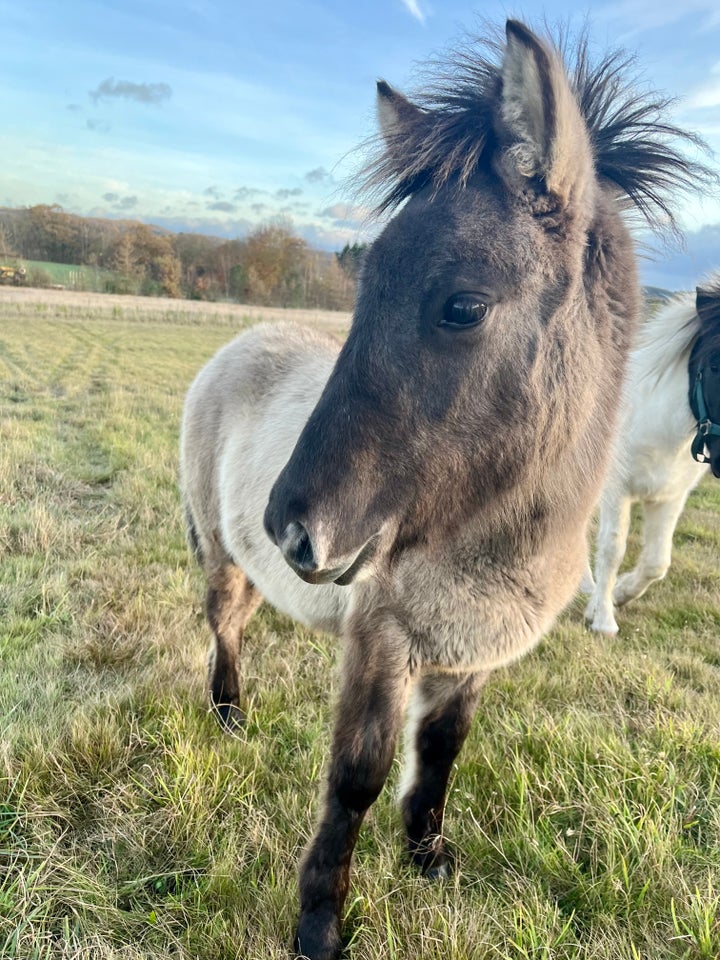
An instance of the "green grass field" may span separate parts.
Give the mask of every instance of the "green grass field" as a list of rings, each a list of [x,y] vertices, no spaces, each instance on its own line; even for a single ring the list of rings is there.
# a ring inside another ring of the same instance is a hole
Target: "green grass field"
[[[42,261],[22,260],[22,264],[28,272],[29,281],[38,276],[48,279],[51,283],[60,285],[70,290],[103,291],[108,281],[116,275],[110,270],[86,265],[64,264]]]
[[[117,308],[58,314],[0,300],[0,957],[16,960],[286,960],[296,913],[296,863],[313,827],[327,753],[336,642],[307,632],[264,606],[251,623],[243,666],[248,726],[235,738],[221,733],[206,706],[203,583],[186,550],[176,489],[178,423],[184,392],[197,369],[236,329],[211,313],[203,323],[167,312],[141,321]],[[720,957],[720,484],[707,481],[692,496],[676,535],[674,562],[667,579],[622,612],[618,638],[593,637],[582,627],[579,599],[535,652],[491,679],[452,783],[445,828],[459,852],[460,871],[451,881],[430,885],[406,868],[392,782],[368,817],[359,842],[344,928],[350,960],[642,960]]]

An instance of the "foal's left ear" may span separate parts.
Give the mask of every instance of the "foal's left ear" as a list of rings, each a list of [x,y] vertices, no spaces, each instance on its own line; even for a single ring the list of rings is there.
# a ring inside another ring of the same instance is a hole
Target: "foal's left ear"
[[[392,170],[403,183],[426,182],[428,178],[426,154],[426,141],[434,122],[433,112],[422,109],[413,103],[383,80],[377,80],[377,112],[381,136],[384,142],[384,150],[382,160],[383,171]],[[397,195],[403,192],[400,188]]]
[[[510,184],[523,189],[530,180],[538,190],[552,194],[563,208],[581,200],[593,180],[592,154],[586,125],[568,81],[567,74],[558,54],[518,21],[508,20],[506,26],[507,44],[502,67],[502,85],[500,114],[496,124],[499,137],[505,148],[499,163],[500,173]]]
[[[383,80],[377,80],[377,111],[380,130],[386,145],[387,150],[392,154],[396,153],[405,143],[424,128],[428,121],[428,114],[423,111]]]

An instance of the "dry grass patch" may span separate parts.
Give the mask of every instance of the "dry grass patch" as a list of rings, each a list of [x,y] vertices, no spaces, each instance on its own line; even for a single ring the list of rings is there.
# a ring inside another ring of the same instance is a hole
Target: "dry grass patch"
[[[182,397],[197,369],[240,326],[240,319],[91,306],[0,301],[0,724],[0,956],[15,960],[263,960],[286,957],[296,910],[296,862],[313,826],[328,744],[336,643],[307,632],[265,606],[249,625],[243,672],[247,726],[235,737],[223,736],[208,713],[204,689],[207,630],[202,617],[202,580],[187,554],[176,492],[177,436]],[[619,637],[599,638],[585,632],[578,600],[535,653],[490,680],[466,749],[454,773],[446,823],[462,868],[450,882],[431,886],[406,868],[393,794],[398,768],[361,834],[345,926],[352,960],[420,957],[441,960],[671,960],[720,957],[720,698],[720,595],[717,566],[720,537],[720,485],[707,481],[693,495],[678,530],[673,566],[666,580],[622,612]]]

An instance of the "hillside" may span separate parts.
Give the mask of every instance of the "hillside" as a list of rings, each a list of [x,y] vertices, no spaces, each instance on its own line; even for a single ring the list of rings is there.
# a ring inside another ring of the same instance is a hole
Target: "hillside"
[[[78,217],[55,205],[40,205],[22,209],[0,207],[0,263],[25,265],[28,285],[41,287],[60,286],[97,292],[249,303],[266,306],[349,310],[354,300],[355,284],[364,247],[355,243],[337,254],[312,249],[284,223],[263,224],[246,238],[227,240],[202,234],[176,233],[137,221]]]

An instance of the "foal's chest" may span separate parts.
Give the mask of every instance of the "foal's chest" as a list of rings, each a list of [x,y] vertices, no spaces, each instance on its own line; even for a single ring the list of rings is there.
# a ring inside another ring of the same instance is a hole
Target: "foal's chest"
[[[511,662],[532,647],[549,627],[556,615],[573,594],[582,564],[582,556],[573,563],[565,563],[555,579],[548,582],[547,571],[535,560],[515,569],[498,567],[480,559],[472,570],[459,571],[446,563],[423,558],[403,565],[398,572],[395,594],[399,615],[407,631],[411,659],[418,668],[425,667],[443,670],[490,670]]]

